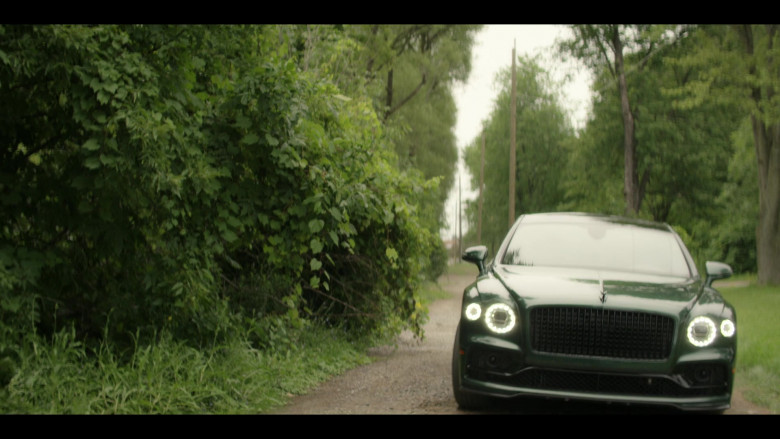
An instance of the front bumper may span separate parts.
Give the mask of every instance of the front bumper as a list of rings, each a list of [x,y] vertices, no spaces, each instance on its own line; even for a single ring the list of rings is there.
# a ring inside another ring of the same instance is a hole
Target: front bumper
[[[520,347],[505,341],[482,336],[472,338],[461,345],[459,360],[459,377],[461,390],[495,397],[508,398],[524,396],[585,400],[632,404],[664,405],[686,410],[724,410],[730,407],[733,378],[733,354],[721,349],[702,350],[691,355],[677,357],[674,361],[638,361],[532,354],[525,355]]]

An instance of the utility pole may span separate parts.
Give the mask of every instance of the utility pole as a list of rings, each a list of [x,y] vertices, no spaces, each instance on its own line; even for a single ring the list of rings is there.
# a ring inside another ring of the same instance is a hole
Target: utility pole
[[[484,168],[485,142],[485,130],[483,126],[481,149],[480,175],[479,188],[478,218],[477,233],[477,243],[480,244],[482,243],[481,237],[482,221],[483,199]]]
[[[515,67],[516,49],[513,45],[512,56],[511,107],[510,112],[510,147],[509,170],[509,198],[508,227],[511,228],[515,219],[515,196],[516,162],[516,78]]]
[[[463,255],[462,236],[462,226],[461,213],[462,209],[461,204],[461,176],[459,171],[458,175],[459,179],[459,184],[458,207],[458,234],[459,256]]]

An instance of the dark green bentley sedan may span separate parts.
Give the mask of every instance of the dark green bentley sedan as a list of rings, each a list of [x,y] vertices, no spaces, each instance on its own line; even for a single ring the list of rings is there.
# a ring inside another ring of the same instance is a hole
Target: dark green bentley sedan
[[[460,408],[480,408],[496,397],[532,396],[639,404],[660,404],[688,410],[722,411],[730,407],[736,354],[736,312],[711,285],[714,280],[729,277],[733,272],[727,264],[707,261],[705,278],[700,277],[692,258],[679,236],[668,225],[621,217],[571,213],[550,213],[522,215],[510,230],[492,261],[488,262],[485,246],[470,247],[462,258],[477,265],[479,276],[464,292],[460,321],[455,339],[452,366],[453,392]]]

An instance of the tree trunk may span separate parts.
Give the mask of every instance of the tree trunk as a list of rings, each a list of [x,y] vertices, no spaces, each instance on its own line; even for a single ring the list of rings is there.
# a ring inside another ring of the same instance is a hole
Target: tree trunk
[[[756,231],[758,278],[759,284],[771,284],[780,285],[780,124],[774,124],[768,127],[753,115],[752,119],[758,166],[759,186],[759,216]]]
[[[757,159],[759,191],[759,216],[756,230],[757,252],[758,283],[780,285],[780,123],[767,124],[758,114],[752,114],[751,118]],[[752,57],[756,57],[752,25],[745,25],[737,28],[745,45],[746,53]],[[759,109],[762,101],[771,102],[774,97],[775,91],[771,85],[764,88],[754,87],[750,95]],[[776,26],[767,26],[769,49],[770,53],[777,30]],[[750,69],[751,75],[756,75],[756,67],[754,63]],[[778,72],[771,72],[776,76]]]
[[[414,97],[422,88],[426,83],[426,75],[424,72],[420,82],[415,89],[400,102],[393,107],[391,106],[393,101],[393,87],[392,82],[393,78],[392,69],[388,72],[387,95],[386,99],[387,109],[383,120],[388,120],[391,115]]]
[[[393,69],[389,69],[387,73],[386,92],[386,114],[385,119],[390,111],[390,108],[392,108],[393,94],[393,76],[394,72]]]
[[[639,187],[637,172],[637,159],[635,129],[635,123],[629,100],[627,81],[625,73],[623,54],[623,47],[619,33],[619,29],[615,26],[612,38],[612,46],[614,50],[615,58],[615,72],[617,76],[620,96],[622,116],[624,127],[624,195],[626,203],[626,215],[634,216],[638,213],[640,204]]]

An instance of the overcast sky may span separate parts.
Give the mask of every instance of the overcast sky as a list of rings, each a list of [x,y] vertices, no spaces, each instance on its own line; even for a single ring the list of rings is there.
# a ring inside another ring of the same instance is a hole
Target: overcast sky
[[[565,26],[555,25],[487,25],[476,37],[472,52],[472,69],[467,83],[455,87],[454,92],[458,113],[455,131],[460,158],[459,163],[460,180],[464,200],[477,198],[477,190],[471,191],[470,178],[462,163],[462,149],[479,134],[483,121],[489,117],[498,91],[494,83],[496,73],[502,68],[511,66],[513,45],[516,49],[517,55],[540,55],[540,64],[560,81],[567,73],[573,75],[573,81],[564,87],[564,97],[561,104],[572,112],[574,126],[581,129],[584,125],[590,98],[589,85],[590,77],[582,66],[564,65],[552,58],[556,39],[569,37],[569,31]],[[441,235],[446,239],[451,238],[457,231],[457,213],[458,175],[446,206],[449,226]],[[464,217],[463,224],[463,234],[467,229],[467,225]]]

